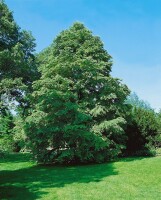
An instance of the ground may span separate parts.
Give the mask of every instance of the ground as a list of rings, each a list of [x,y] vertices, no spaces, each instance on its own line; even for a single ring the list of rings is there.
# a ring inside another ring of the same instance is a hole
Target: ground
[[[0,200],[32,200],[36,199],[51,200],[143,200],[161,200],[161,156],[150,158],[124,158],[119,160],[119,161],[101,164],[78,166],[39,166],[34,162],[31,159],[29,154],[12,154],[0,159]]]

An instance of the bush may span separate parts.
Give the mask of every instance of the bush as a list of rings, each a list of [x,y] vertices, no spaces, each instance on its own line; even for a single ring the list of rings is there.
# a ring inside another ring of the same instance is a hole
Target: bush
[[[129,119],[126,131],[128,138],[126,146],[127,147],[125,153],[125,154],[134,155],[155,155],[155,147],[156,147],[160,137],[159,136],[159,126],[158,119],[156,114],[153,110],[149,109],[142,108],[136,107],[132,107],[131,111],[131,115],[129,118]]]
[[[157,148],[156,150],[156,154],[157,156],[161,156],[161,148]]]
[[[13,141],[13,137],[10,135],[4,134],[6,135],[0,136],[0,152],[12,152],[13,150],[13,146],[14,142]]]
[[[13,133],[14,147],[14,151],[17,152],[27,150],[28,142],[27,137],[24,131],[24,120],[20,117],[16,117],[14,123],[15,125],[13,129]]]

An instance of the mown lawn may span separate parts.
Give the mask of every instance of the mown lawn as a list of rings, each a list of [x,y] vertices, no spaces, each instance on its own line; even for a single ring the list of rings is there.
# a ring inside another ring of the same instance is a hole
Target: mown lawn
[[[143,199],[148,200],[161,200],[161,157],[147,158],[133,158],[121,159],[120,161],[104,164],[77,166],[69,166],[65,167],[59,166],[38,166],[30,160],[30,154],[14,154],[0,160],[0,199],[21,200],[33,200],[35,199],[52,200],[115,200],[119,199],[128,200],[135,199],[139,200]]]

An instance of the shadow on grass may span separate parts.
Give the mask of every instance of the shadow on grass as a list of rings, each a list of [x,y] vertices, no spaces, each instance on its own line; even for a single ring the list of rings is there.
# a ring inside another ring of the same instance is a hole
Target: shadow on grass
[[[24,187],[12,186],[0,186],[0,199],[9,200],[9,199],[16,200],[21,199],[26,200],[30,200],[30,199],[32,200],[37,198],[37,197],[34,193],[29,191],[28,189]]]
[[[34,166],[17,170],[11,171],[4,170],[0,172],[0,199],[5,199],[24,200],[24,195],[26,199],[31,200],[39,198],[45,193],[40,190],[44,190],[46,188],[59,188],[69,184],[76,183],[80,183],[99,182],[105,177],[118,174],[114,168],[112,162],[107,164],[97,164],[93,165],[73,166]],[[25,161],[25,155],[18,155],[16,162],[20,161]],[[8,161],[9,163],[9,158]]]

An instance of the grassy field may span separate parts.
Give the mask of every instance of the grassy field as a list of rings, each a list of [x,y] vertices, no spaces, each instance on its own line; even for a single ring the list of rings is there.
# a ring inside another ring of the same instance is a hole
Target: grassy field
[[[77,166],[70,166],[66,167],[58,166],[53,167],[49,166],[37,166],[34,162],[30,161],[30,154],[16,154],[14,155],[10,155],[6,158],[0,160],[0,199],[21,200],[33,200],[35,199],[52,200],[115,200],[119,199],[128,200],[134,199],[141,200],[143,199],[148,200],[161,200],[161,157],[147,158],[132,158],[122,159],[118,161],[104,164]]]

